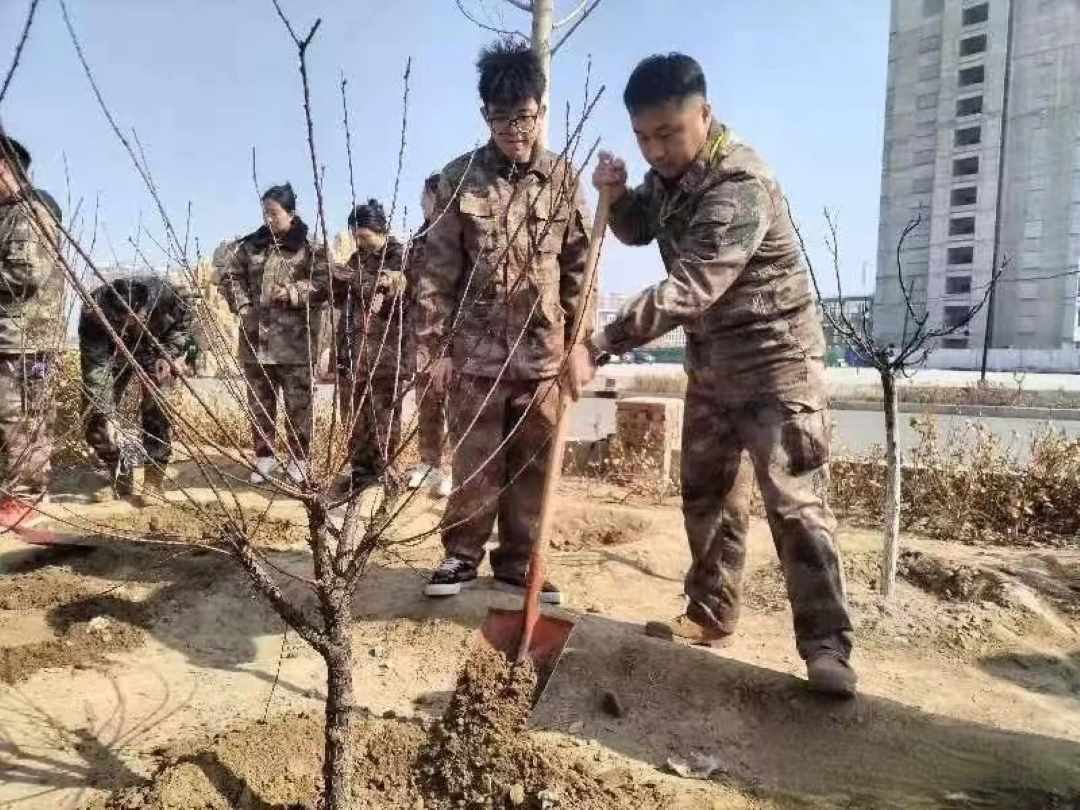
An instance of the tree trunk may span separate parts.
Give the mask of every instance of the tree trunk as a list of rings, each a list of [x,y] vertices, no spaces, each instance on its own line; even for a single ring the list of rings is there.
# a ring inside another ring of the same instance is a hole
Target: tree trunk
[[[343,611],[345,620],[337,622],[331,629],[331,652],[324,656],[327,667],[327,695],[325,721],[324,786],[323,810],[353,810],[352,783],[353,749],[352,742],[352,721],[354,705],[352,670],[353,659],[348,619],[349,609]]]
[[[892,595],[895,585],[899,547],[901,496],[902,479],[901,474],[901,461],[897,434],[898,412],[898,396],[894,371],[880,371],[883,391],[883,404],[885,420],[886,460],[885,515],[884,555],[882,565],[881,591],[886,598]]]
[[[539,57],[546,81],[542,102],[542,106],[548,111],[542,122],[539,137],[539,144],[543,147],[548,146],[551,112],[550,108],[551,60],[550,42],[553,25],[554,9],[554,0],[533,0],[533,13],[531,47],[534,52]]]

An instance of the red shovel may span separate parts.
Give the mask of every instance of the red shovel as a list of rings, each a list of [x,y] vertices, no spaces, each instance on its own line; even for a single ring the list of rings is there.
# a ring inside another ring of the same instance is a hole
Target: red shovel
[[[565,648],[574,626],[570,620],[540,614],[539,597],[544,578],[544,559],[550,538],[554,513],[555,494],[561,475],[568,422],[570,396],[564,384],[560,389],[560,398],[554,435],[549,446],[538,537],[531,551],[522,610],[518,611],[491,608],[479,630],[480,639],[519,663],[531,658],[536,669],[538,680],[534,701],[538,701]],[[602,241],[608,222],[610,204],[606,194],[601,193],[593,226],[580,297],[574,319],[573,335],[580,334],[589,298],[593,295],[595,279]]]

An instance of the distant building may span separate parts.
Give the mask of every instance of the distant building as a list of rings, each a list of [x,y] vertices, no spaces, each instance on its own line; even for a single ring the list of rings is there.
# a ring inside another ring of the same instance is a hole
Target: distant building
[[[1001,359],[1047,353],[1038,361],[1067,368],[1080,356],[1080,301],[1077,284],[1080,255],[1080,8],[1078,0],[892,0],[874,319],[878,342],[899,344],[909,312],[898,283],[896,247],[902,229],[918,214],[923,221],[907,240],[901,261],[916,313],[928,315],[931,328],[962,318],[987,290],[995,267],[1008,260],[1008,270],[998,285],[990,326],[990,347]],[[988,327],[988,307],[971,322],[967,331],[947,337],[930,359],[930,364],[967,366],[977,362]]]
[[[822,324],[826,342],[827,355],[843,357],[848,347],[846,343],[825,315],[829,314],[839,321],[842,316],[859,331],[868,334],[873,334],[873,295],[822,298],[819,302],[819,306],[823,312]]]
[[[601,329],[614,320],[621,307],[630,300],[630,296],[623,294],[605,294],[601,293],[598,297],[596,312],[596,329]],[[681,326],[673,330],[653,341],[643,348],[647,350],[685,350],[686,342],[685,333]]]

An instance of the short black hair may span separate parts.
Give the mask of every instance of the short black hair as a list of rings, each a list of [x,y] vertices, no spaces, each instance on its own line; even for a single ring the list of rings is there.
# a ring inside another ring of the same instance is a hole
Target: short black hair
[[[9,155],[13,155],[15,159],[24,173],[30,168],[32,158],[28,149],[15,139],[0,133],[0,159],[7,160]]]
[[[691,57],[681,53],[674,52],[667,54],[657,54],[644,59],[636,66],[627,83],[623,96],[624,103],[632,114],[645,108],[659,105],[671,100],[680,100],[695,96],[706,97],[706,79],[701,65]]]
[[[539,58],[526,44],[504,38],[481,51],[477,63],[479,75],[479,94],[486,107],[493,104],[512,105],[532,98],[539,104],[542,100],[546,86],[546,81]]]
[[[270,187],[261,197],[262,201],[272,200],[278,203],[286,212],[291,213],[295,212],[296,204],[296,195],[290,183],[287,182],[283,184]]]
[[[384,208],[377,199],[371,198],[364,204],[355,206],[348,217],[348,225],[350,229],[365,228],[384,234],[387,230],[387,222]]]
[[[439,173],[435,173],[426,178],[424,185],[424,192],[433,194],[437,192],[439,185],[441,176]]]
[[[145,285],[134,279],[128,278],[119,278],[107,284],[106,292],[99,304],[109,320],[114,323],[121,322],[128,313],[127,306],[134,313],[148,304],[149,293]]]

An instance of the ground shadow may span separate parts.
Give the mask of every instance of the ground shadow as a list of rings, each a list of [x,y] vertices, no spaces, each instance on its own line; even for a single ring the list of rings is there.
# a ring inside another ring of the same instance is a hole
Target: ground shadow
[[[985,672],[1039,694],[1070,698],[1080,701],[1080,649],[1067,655],[1029,654],[1011,653],[987,657],[980,660],[979,665]]]

